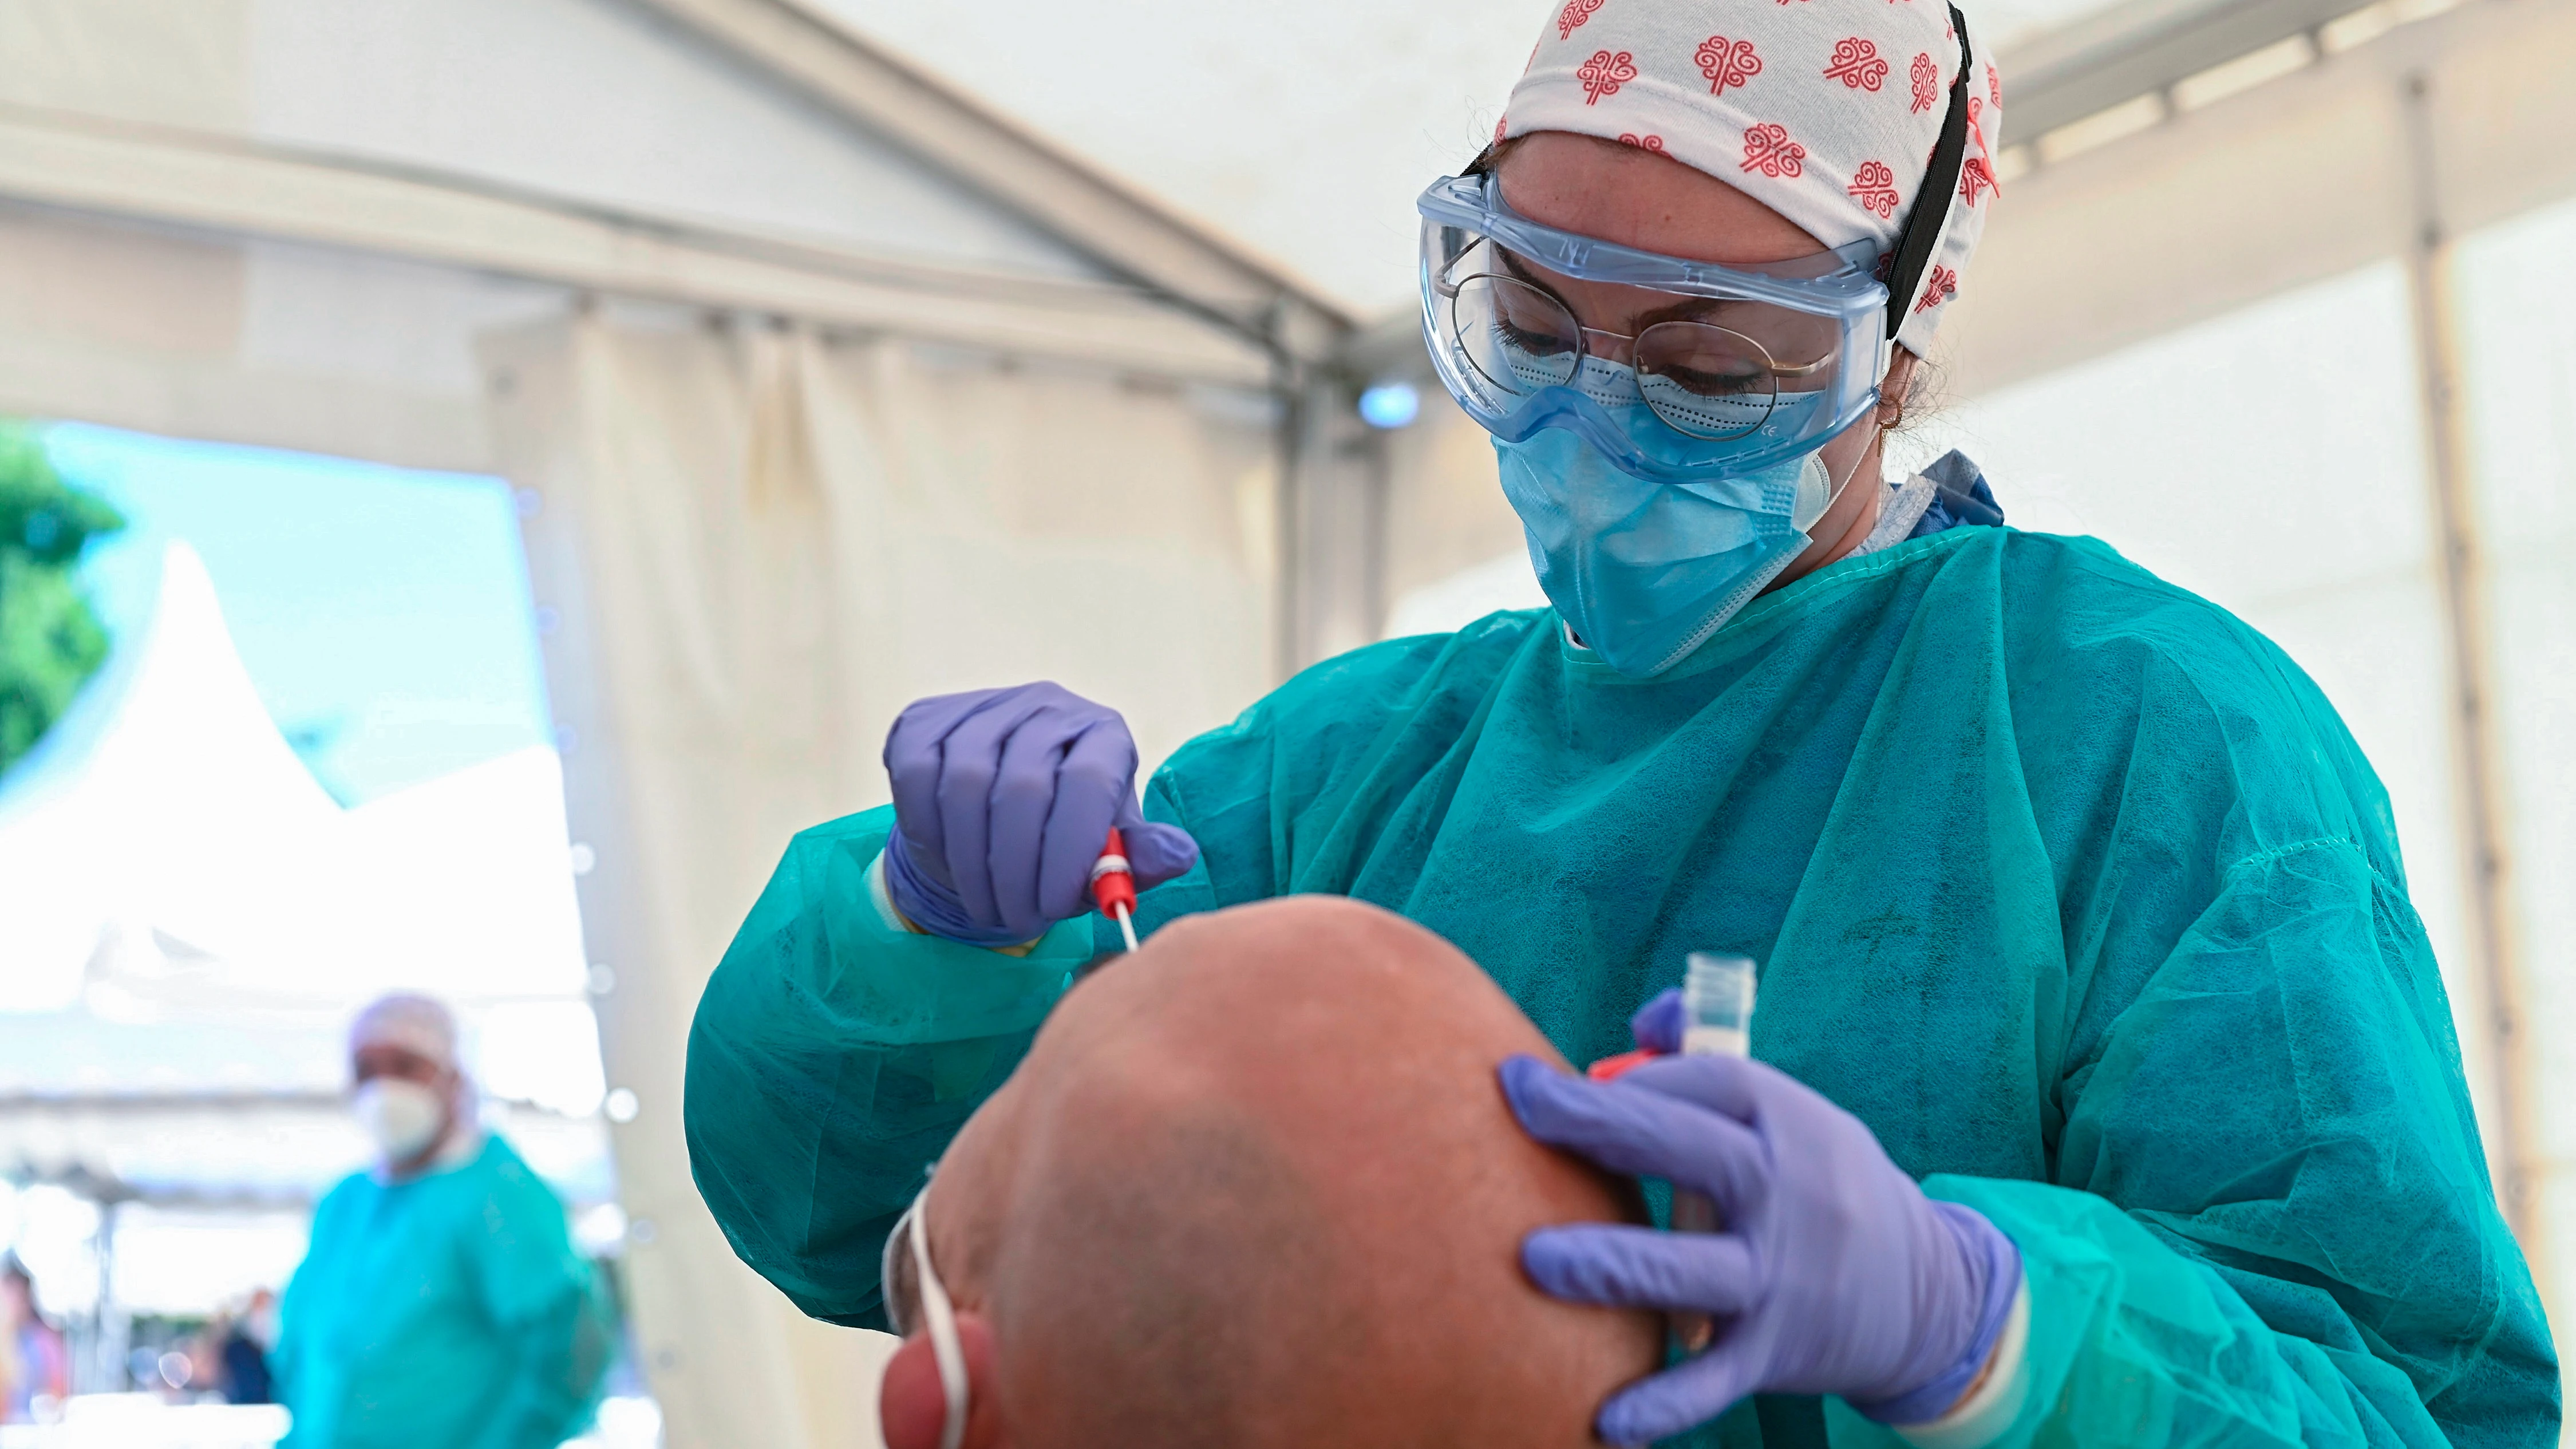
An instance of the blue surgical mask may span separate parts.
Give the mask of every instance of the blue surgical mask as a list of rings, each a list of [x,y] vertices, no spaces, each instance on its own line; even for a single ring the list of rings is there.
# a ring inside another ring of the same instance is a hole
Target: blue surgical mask
[[[1548,426],[1520,443],[1496,442],[1506,498],[1521,518],[1541,587],[1580,640],[1621,673],[1654,677],[1678,665],[1757,595],[1811,543],[1808,533],[1832,501],[1832,479],[1816,451],[1738,477],[1672,485],[1648,481],[1622,471],[1570,429]]]

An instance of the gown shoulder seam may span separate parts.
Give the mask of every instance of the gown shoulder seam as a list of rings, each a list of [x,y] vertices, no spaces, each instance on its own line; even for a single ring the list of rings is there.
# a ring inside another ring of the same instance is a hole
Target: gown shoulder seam
[[[2238,859],[2226,868],[2225,875],[2262,869],[2294,856],[2339,850],[2351,853],[2369,873],[2380,887],[2392,890],[2397,888],[2378,869],[2361,843],[2340,835],[2328,835],[2277,845]]]

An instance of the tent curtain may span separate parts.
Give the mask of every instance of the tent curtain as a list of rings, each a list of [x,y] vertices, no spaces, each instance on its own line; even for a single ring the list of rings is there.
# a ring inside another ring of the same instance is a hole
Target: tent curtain
[[[731,1256],[689,1181],[679,1118],[685,1032],[703,982],[793,831],[886,799],[879,751],[899,708],[920,695],[1049,677],[1127,710],[1149,762],[1197,731],[1223,722],[1272,683],[1278,428],[1269,398],[932,349],[898,339],[831,340],[798,326],[718,324],[606,308],[485,341],[503,464],[518,487],[561,741],[589,952],[615,979],[601,1013],[611,1084],[635,1091],[641,1112],[615,1135],[623,1201],[642,1230],[629,1259],[640,1344],[675,1445],[869,1443],[874,1413],[862,1336],[806,1324]]]

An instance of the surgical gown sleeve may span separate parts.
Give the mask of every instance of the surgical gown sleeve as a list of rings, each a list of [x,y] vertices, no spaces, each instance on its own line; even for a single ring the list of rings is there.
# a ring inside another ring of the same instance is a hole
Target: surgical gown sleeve
[[[2032,901],[2033,932],[1996,931],[1993,942],[2066,962],[2064,1028],[2041,1123],[2052,1144],[2046,1182],[1934,1174],[1926,1191],[1978,1208],[2022,1247],[2032,1296],[2028,1401],[2002,1444],[2537,1446],[2556,1443],[2560,1408],[2555,1356],[2530,1274],[2495,1204],[2440,976],[2424,927],[2409,902],[2383,795],[2320,697],[2267,647],[2211,639],[2180,682],[2152,667],[2122,769],[2057,771],[2106,781],[2092,811],[2103,847],[2059,852],[2054,910]],[[2043,780],[2030,788],[2044,822],[2068,799],[2070,787]],[[1836,1423],[1838,1444],[1888,1442],[1854,1417]],[[2104,690],[2067,689],[2067,709],[2100,709]],[[2015,723],[2069,740],[2034,707]],[[2080,766],[2083,751],[2070,745],[2050,763]]]
[[[2244,864],[2071,1082],[2058,1177],[2067,1186],[1936,1175],[1927,1191],[1980,1209],[2022,1247],[2032,1296],[2029,1399],[2003,1445],[2046,1443],[2397,1445],[2537,1444],[2534,1433],[2557,1422],[2556,1368],[2528,1277],[2491,1206],[2473,1124],[2459,1111],[2444,1020],[2420,994],[2435,978],[2423,932],[2402,898],[2350,844],[2325,840]],[[1846,1412],[1837,1414],[1836,1443],[1893,1442]]]
[[[522,1162],[512,1156],[489,1162],[491,1191],[477,1231],[465,1237],[470,1271],[495,1333],[510,1345],[511,1372],[472,1449],[554,1449],[582,1426],[607,1364],[612,1336],[593,1272],[571,1243],[561,1202]]]
[[[797,836],[704,991],[690,1037],[684,1116],[695,1182],[738,1254],[812,1316],[847,1325],[883,1328],[878,1261],[885,1236],[963,1122],[1007,1077],[1091,948],[1091,926],[1080,920],[1059,925],[1022,958],[905,931],[882,918],[867,880],[894,822],[888,806],[818,827]]]

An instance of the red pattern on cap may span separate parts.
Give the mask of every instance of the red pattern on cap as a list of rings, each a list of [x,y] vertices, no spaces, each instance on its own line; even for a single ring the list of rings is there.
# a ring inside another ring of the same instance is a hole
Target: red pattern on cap
[[[1865,237],[1882,256],[1890,250],[1912,206],[1947,207],[1949,214],[1901,336],[1911,346],[1929,338],[1980,237],[1997,185],[2001,77],[1984,58],[1963,74],[1946,3],[1776,0],[1773,6],[1715,5],[1706,0],[1550,0],[1533,60],[1508,104],[1502,139],[1547,129],[1587,135],[1654,152],[1732,181],[1836,248]],[[1954,93],[1971,128],[1959,175],[1947,191],[1924,181]],[[1710,33],[1716,16],[1725,17],[1725,34]]]
[[[1759,123],[1744,131],[1744,159],[1741,169],[1748,173],[1757,171],[1769,178],[1796,177],[1802,174],[1806,152],[1803,146],[1791,140],[1785,126],[1778,123]]]
[[[1636,79],[1639,73],[1632,53],[1627,51],[1614,53],[1604,48],[1578,69],[1577,76],[1587,96],[1587,105],[1597,104],[1603,97],[1617,95],[1624,83]]]
[[[1847,88],[1878,92],[1890,69],[1888,63],[1879,57],[1874,43],[1866,38],[1850,37],[1837,42],[1830,62],[1823,73],[1828,78],[1841,80]]]
[[[1881,161],[1871,160],[1860,167],[1847,192],[1864,207],[1883,218],[1892,218],[1901,199],[1892,169]]]
[[[1711,94],[1720,94],[1729,87],[1741,87],[1764,69],[1753,42],[1745,39],[1730,40],[1722,35],[1713,35],[1702,42],[1694,56],[1702,75],[1711,81]]]
[[[1960,197],[1969,208],[1976,206],[1983,191],[1989,189],[2000,190],[1988,161],[1982,157],[1971,157],[1962,166]]]

